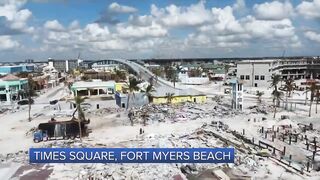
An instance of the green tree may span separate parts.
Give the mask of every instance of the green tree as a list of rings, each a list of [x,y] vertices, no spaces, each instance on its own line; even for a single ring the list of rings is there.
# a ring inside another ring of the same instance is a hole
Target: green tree
[[[131,96],[134,96],[134,92],[140,90],[140,87],[139,89],[138,84],[142,83],[141,82],[135,78],[134,77],[130,77],[132,78],[129,78],[129,82],[127,84],[128,92],[129,90],[127,97],[127,104],[126,111],[129,107],[129,105]]]
[[[170,104],[171,103],[173,98],[174,98],[174,93],[166,93],[166,95],[167,103]]]

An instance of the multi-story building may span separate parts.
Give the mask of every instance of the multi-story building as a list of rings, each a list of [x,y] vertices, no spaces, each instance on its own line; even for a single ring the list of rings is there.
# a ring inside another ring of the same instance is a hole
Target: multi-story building
[[[49,66],[53,67],[59,72],[68,72],[73,70],[79,67],[80,67],[81,63],[81,60],[77,59],[67,60],[58,60],[49,58],[48,61]]]
[[[272,73],[271,70],[272,64],[275,60],[246,60],[242,61],[237,62],[237,78],[242,81],[245,86],[258,87],[263,87],[268,86],[267,80],[268,82],[271,78]]]
[[[248,86],[253,87],[265,87],[270,86],[268,82],[271,78],[272,74],[277,74],[281,75],[282,79],[287,79],[291,78],[295,80],[306,79],[320,79],[320,61],[319,57],[308,57],[310,58],[288,59],[284,59],[250,60],[245,60],[237,62],[237,69],[236,71],[238,79],[243,81],[244,85],[248,87]]]
[[[116,61],[110,60],[100,60],[102,61],[93,62],[91,66],[91,68],[97,71],[113,71],[115,69],[119,69],[120,63]]]

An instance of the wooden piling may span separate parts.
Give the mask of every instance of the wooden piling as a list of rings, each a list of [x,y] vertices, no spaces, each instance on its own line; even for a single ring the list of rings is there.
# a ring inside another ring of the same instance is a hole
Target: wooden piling
[[[289,158],[289,166],[291,166],[292,156],[290,153]]]
[[[313,160],[314,161],[316,153],[316,151],[313,151],[312,161]]]
[[[289,145],[291,145],[292,138],[290,133],[289,138]]]
[[[275,155],[275,151],[276,151],[275,147],[273,147],[273,155]]]
[[[286,150],[286,146],[284,146],[283,151],[283,156],[285,156]]]

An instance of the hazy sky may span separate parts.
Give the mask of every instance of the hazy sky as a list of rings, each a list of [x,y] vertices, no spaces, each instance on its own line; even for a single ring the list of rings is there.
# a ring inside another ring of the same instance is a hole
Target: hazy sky
[[[80,52],[82,59],[115,58],[168,58],[191,57],[227,57],[260,56],[281,56],[285,49],[287,56],[298,55],[319,55],[320,45],[320,0],[281,0],[277,1],[247,0],[210,0],[205,1],[191,0],[122,0],[116,1],[94,0],[0,0],[0,61],[15,61],[27,59],[44,60],[48,58],[76,58]]]

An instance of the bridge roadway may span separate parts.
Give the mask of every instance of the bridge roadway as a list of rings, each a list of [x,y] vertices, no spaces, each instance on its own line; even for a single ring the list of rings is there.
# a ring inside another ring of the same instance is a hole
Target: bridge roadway
[[[110,60],[118,62],[122,64],[124,64],[128,66],[138,74],[140,75],[143,80],[148,81],[152,77],[156,77],[150,70],[143,66],[135,62],[124,59],[108,59],[106,60]],[[157,77],[157,79],[155,82],[155,86],[158,87],[163,87],[177,89],[179,88],[174,88],[174,86],[168,81],[160,77]],[[98,60],[100,61],[96,61],[94,62],[105,61],[103,60]]]

